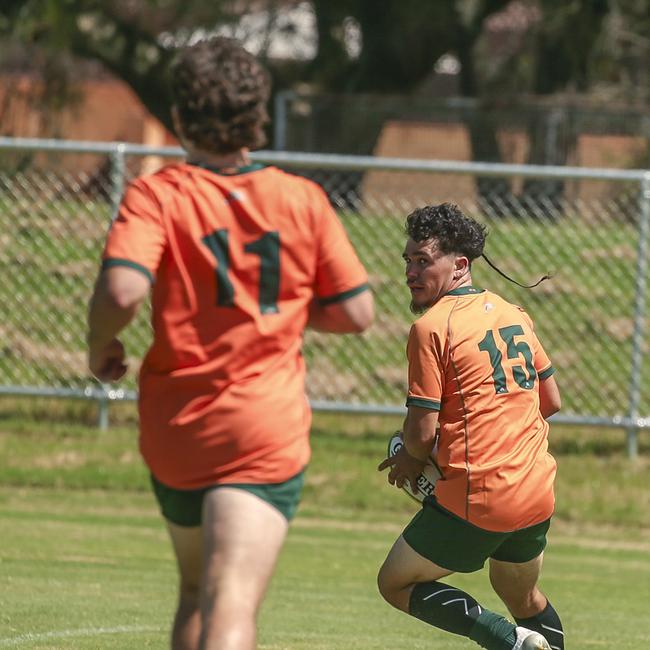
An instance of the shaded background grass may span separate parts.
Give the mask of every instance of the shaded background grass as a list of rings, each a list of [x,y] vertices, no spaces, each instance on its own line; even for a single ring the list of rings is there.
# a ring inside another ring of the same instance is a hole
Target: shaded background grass
[[[96,428],[96,405],[84,402],[48,399],[6,399],[0,400],[0,485],[144,491],[149,489],[148,476],[138,453],[136,407],[131,403],[116,403],[111,408],[112,427],[105,432]],[[556,517],[567,522],[576,521],[627,527],[631,529],[650,527],[650,435],[640,432],[640,457],[634,462],[626,458],[625,435],[622,430],[551,425],[550,448],[558,461]],[[386,484],[385,476],[376,471],[377,464],[383,459],[389,434],[402,425],[399,417],[315,413],[312,431],[313,458],[308,470],[303,510],[325,516],[332,507],[337,517],[377,519],[391,513],[404,515],[413,511],[410,500],[392,492]]]

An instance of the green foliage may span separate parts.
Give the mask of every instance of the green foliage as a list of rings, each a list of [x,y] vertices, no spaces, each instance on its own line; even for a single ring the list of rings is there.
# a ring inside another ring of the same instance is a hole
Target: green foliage
[[[196,0],[152,0],[105,2],[94,0],[29,0],[23,3],[10,0],[0,6],[0,32],[19,48],[27,48],[32,67],[47,65],[56,69],[66,59],[98,61],[130,85],[152,113],[171,129],[165,68],[173,46],[185,42],[192,33],[239,25],[264,44],[260,55],[273,70],[277,89],[308,81],[323,91],[409,93],[428,79],[438,58],[452,52],[461,61],[460,95],[501,99],[526,92],[548,94],[573,89],[588,90],[594,81],[612,77],[612,70],[625,69],[630,76],[639,74],[630,63],[643,68],[643,54],[647,55],[648,19],[635,1],[578,0],[568,3],[558,0],[540,0],[515,6],[506,0],[452,0],[424,3],[414,0],[386,3],[379,12],[373,0],[312,0],[316,26],[314,61],[290,63],[268,59],[269,37],[282,4],[270,1],[259,4],[259,27],[242,27],[241,20],[251,13],[247,6],[222,0],[207,3]],[[344,37],[352,23],[359,32],[358,52],[349,52]],[[40,64],[34,52],[48,51]],[[603,48],[604,40],[614,44]],[[618,84],[626,82],[619,74]]]

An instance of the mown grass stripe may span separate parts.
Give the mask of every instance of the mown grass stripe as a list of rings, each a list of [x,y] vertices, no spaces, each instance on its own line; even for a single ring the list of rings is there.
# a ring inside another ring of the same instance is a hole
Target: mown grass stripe
[[[0,638],[0,647],[13,647],[29,643],[68,638],[91,637],[112,634],[132,634],[164,631],[161,627],[148,625],[135,625],[133,626],[95,627],[87,628],[62,630],[37,633],[27,633],[8,638]]]

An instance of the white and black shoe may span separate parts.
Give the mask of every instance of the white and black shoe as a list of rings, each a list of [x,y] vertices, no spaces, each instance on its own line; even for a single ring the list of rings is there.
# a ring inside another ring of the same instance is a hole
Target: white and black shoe
[[[517,625],[516,630],[517,638],[512,650],[551,650],[551,647],[546,639],[539,633]]]

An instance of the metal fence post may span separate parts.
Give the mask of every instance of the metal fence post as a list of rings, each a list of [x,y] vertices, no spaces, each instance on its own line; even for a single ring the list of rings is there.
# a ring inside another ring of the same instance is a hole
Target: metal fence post
[[[274,100],[274,112],[273,127],[274,133],[273,150],[282,151],[286,149],[288,117],[288,106],[291,99],[295,96],[293,91],[286,90],[276,93]]]
[[[126,170],[125,159],[125,143],[118,143],[110,154],[110,199],[112,219],[115,219],[124,190]]]
[[[97,424],[98,428],[102,431],[106,431],[109,426],[109,400],[105,389],[103,389],[103,393],[98,399],[98,419]]]
[[[649,245],[650,233],[650,170],[640,182],[639,209],[639,236],[637,253],[635,298],[634,311],[634,327],[632,341],[632,351],[629,399],[629,417],[633,422],[639,418],[639,406],[641,393],[646,301]],[[631,426],[627,431],[627,446],[628,456],[632,459],[636,459],[638,455],[638,427]]]

